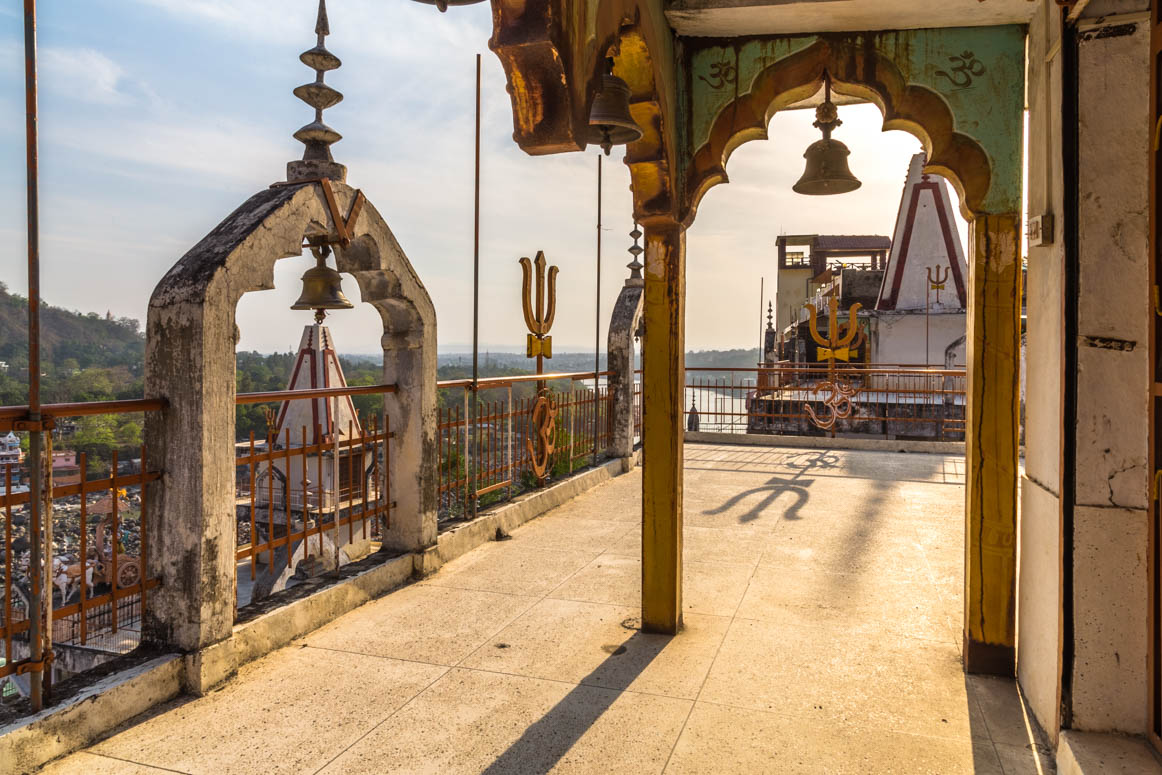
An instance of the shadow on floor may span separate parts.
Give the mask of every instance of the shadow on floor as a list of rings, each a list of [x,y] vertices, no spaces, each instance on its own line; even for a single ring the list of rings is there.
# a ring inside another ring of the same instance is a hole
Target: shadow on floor
[[[669,643],[673,636],[645,633],[637,629],[623,644],[607,646],[610,656],[588,675],[545,715],[527,728],[523,734],[484,771],[485,775],[512,775],[516,773],[544,773],[552,769],[599,719]]]
[[[839,458],[832,453],[819,451],[794,454],[780,463],[795,471],[794,475],[787,477],[776,475],[763,485],[743,491],[730,498],[718,507],[702,512],[708,515],[722,514],[749,497],[765,493],[764,497],[753,507],[739,518],[740,523],[750,522],[757,518],[784,493],[791,493],[796,500],[784,511],[783,518],[793,520],[800,519],[799,513],[809,499],[808,488],[815,480],[804,478],[807,474],[837,467]]]

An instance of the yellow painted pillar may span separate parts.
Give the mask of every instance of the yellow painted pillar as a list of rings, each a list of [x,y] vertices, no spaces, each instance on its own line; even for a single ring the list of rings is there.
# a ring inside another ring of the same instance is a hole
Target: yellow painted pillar
[[[970,225],[970,275],[971,289],[968,314],[967,361],[966,455],[967,459],[964,664],[967,672],[1012,676],[1015,662],[1016,540],[1021,275],[1019,214],[979,215]]]
[[[684,388],[685,227],[668,220],[645,221],[645,283],[643,361],[642,621],[644,630],[675,635],[682,625],[683,426]]]

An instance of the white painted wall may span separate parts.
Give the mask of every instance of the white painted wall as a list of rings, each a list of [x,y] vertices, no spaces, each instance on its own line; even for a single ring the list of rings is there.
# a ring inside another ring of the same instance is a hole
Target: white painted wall
[[[925,313],[875,311],[869,318],[869,336],[871,340],[871,359],[873,363],[914,365],[928,363],[936,367],[943,367],[945,349],[955,341],[965,336],[967,319],[965,312],[951,312],[935,313],[928,315],[928,332],[929,358],[925,362]],[[962,341],[956,349],[956,366],[965,365],[965,348]]]

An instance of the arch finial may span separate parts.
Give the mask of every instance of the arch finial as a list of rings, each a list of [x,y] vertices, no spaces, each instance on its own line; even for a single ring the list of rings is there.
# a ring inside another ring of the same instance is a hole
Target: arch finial
[[[305,145],[302,161],[288,163],[288,182],[321,178],[345,181],[347,169],[334,161],[330,146],[342,139],[342,135],[323,122],[323,111],[344,99],[342,93],[325,83],[325,73],[341,67],[341,60],[325,48],[325,38],[330,34],[329,21],[325,0],[319,0],[315,32],[317,36],[317,46],[302,53],[299,58],[305,64],[316,71],[316,81],[296,87],[292,93],[315,110],[314,120],[297,130],[293,136]]]

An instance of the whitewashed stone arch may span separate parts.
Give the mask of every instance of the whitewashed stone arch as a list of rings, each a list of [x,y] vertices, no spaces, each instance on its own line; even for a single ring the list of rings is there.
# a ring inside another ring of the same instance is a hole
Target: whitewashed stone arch
[[[145,435],[152,462],[164,470],[164,486],[152,489],[147,503],[150,574],[162,581],[151,597],[145,631],[150,640],[192,652],[229,637],[233,626],[235,570],[234,466],[236,305],[244,293],[274,288],[274,265],[279,259],[301,256],[304,237],[337,234],[320,184],[306,182],[269,188],[252,196],[176,263],[156,286],[148,309],[145,378],[145,395],[167,400],[167,410],[147,417]],[[370,203],[365,203],[349,230],[352,240],[348,248],[334,246],[338,269],[355,277],[364,301],[376,307],[383,321],[384,381],[399,388],[384,399],[391,426],[390,471],[393,528],[383,537],[386,548],[414,552],[436,542],[436,316],[430,297],[384,220]],[[349,213],[357,191],[343,184],[332,182],[340,214]]]
[[[644,288],[641,280],[629,279],[620,293],[612,311],[607,336],[607,351],[608,389],[613,398],[611,416],[613,425],[609,453],[613,457],[628,458],[633,454],[634,425],[633,402],[634,372],[634,338],[640,334],[642,327]]]

